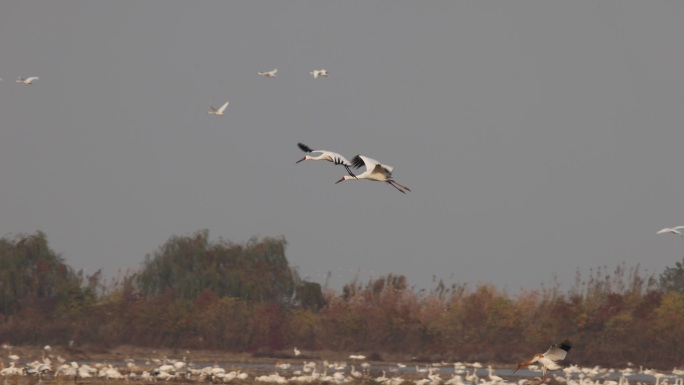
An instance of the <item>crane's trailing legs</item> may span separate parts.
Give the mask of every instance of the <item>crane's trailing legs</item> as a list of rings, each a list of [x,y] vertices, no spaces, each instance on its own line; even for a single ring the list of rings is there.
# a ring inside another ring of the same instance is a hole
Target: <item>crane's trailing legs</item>
[[[389,183],[394,187],[405,193],[406,192],[402,190],[411,191],[409,188],[396,182],[396,181],[392,179],[387,182]],[[397,187],[398,186],[400,187]]]
[[[344,166],[349,174],[353,177],[356,178],[356,176],[348,165],[344,164]]]
[[[398,183],[393,180],[387,180],[386,182],[390,185],[395,188],[399,191],[405,194],[407,190],[408,191],[412,191],[411,190],[404,186]]]

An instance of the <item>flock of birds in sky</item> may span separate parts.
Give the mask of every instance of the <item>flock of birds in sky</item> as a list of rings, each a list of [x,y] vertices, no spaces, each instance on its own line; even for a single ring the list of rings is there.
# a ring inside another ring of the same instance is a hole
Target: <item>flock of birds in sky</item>
[[[336,183],[349,180],[367,180],[385,182],[404,194],[411,189],[400,184],[394,180],[392,175],[393,167],[363,155],[356,155],[351,162],[341,155],[332,151],[322,150],[314,150],[302,143],[298,143],[299,148],[303,151],[310,154],[317,153],[317,156],[308,155],[301,159],[296,163],[306,160],[324,160],[332,163],[336,165],[343,165],[349,174],[342,177]],[[211,105],[208,113],[217,116],[223,116],[229,104],[227,100],[221,107],[217,108]],[[315,79],[329,76],[327,69],[321,69],[308,72]],[[256,74],[269,78],[275,78],[278,72],[278,68],[268,71],[260,71]],[[352,171],[352,167],[358,169],[365,166],[365,171],[357,175]]]
[[[276,361],[272,370],[269,364],[255,363],[238,369],[234,366],[228,370],[216,364],[204,366],[184,357],[180,360],[165,357],[140,360],[125,358],[122,367],[115,367],[112,362],[98,362],[80,363],[66,360],[60,355],[55,355],[50,345],[43,347],[41,359],[20,364],[20,356],[13,354],[10,345],[2,346],[8,350],[9,365],[0,371],[0,376],[4,377],[4,384],[8,384],[8,378],[35,377],[40,385],[44,379],[56,382],[63,379],[80,383],[97,379],[144,382],[167,381],[186,383],[242,383],[251,382],[284,384],[291,383],[325,383],[339,385],[351,383],[372,383],[383,385],[538,385],[548,380],[546,376],[547,371],[563,369],[564,374],[552,377],[555,382],[571,385],[629,385],[629,376],[640,376],[644,382],[638,380],[637,385],[644,385],[646,380],[654,379],[656,385],[678,385],[684,385],[684,371],[674,368],[670,374],[641,368],[637,371],[629,367],[621,370],[571,365],[562,369],[558,362],[564,359],[571,347],[570,341],[566,340],[561,343],[553,345],[544,353],[535,354],[530,360],[518,364],[510,375],[525,367],[532,371],[542,371],[542,377],[528,378],[505,379],[496,373],[490,364],[486,369],[478,362],[469,363],[453,362],[416,363],[415,368],[399,362],[392,364],[381,362],[371,365],[364,355],[356,354],[348,356],[351,362],[307,361],[300,362],[304,357],[301,351],[295,347],[292,362]]]
[[[305,160],[324,160],[334,164],[344,166],[348,174],[339,179],[336,183],[351,180],[367,180],[383,182],[388,184],[404,194],[411,190],[407,187],[398,183],[392,176],[393,167],[389,165],[381,163],[374,159],[360,154],[353,157],[351,162],[346,158],[338,153],[326,150],[315,150],[302,143],[298,143],[299,148],[306,153],[311,154],[317,153],[317,155],[307,155],[295,163],[299,163]],[[677,235],[684,238],[683,230],[684,226],[678,226],[674,227],[666,227],[658,231],[657,234],[664,234],[669,233]],[[217,116],[224,116],[229,104],[228,100],[223,104],[217,108],[210,104],[209,114]],[[314,79],[328,77],[328,71],[324,69],[310,71],[309,73]],[[18,78],[15,82],[27,85],[31,85],[35,81],[40,79],[36,76]],[[269,78],[275,78],[278,73],[278,68],[268,71],[260,71],[256,74]],[[358,169],[365,166],[365,171],[357,175],[352,171],[352,167]]]
[[[332,163],[336,165],[343,165],[348,173],[335,183],[351,180],[366,180],[384,182],[388,184],[404,194],[411,190],[407,187],[396,182],[392,175],[393,167],[389,165],[381,163],[374,159],[360,154],[353,157],[351,162],[341,155],[332,151],[322,150],[314,150],[302,143],[298,143],[299,148],[303,151],[310,154],[317,153],[316,156],[308,155],[301,159],[296,163],[306,160],[324,160]],[[229,101],[226,102],[217,108],[210,104],[209,114],[217,116],[224,116],[225,112],[229,105]],[[325,68],[308,72],[315,79],[328,77],[328,72]],[[29,85],[40,78],[33,76],[31,77],[20,77],[15,82]],[[260,71],[256,74],[269,78],[275,78],[278,72],[278,68],[268,71]],[[352,167],[358,169],[365,167],[365,171],[359,174],[355,174],[352,170]]]

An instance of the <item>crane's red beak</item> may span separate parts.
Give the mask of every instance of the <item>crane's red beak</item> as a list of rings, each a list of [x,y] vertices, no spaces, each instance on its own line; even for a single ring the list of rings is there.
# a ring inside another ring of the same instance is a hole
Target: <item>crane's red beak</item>
[[[524,367],[526,363],[519,363],[515,369],[511,374],[513,374],[517,372],[520,368]]]
[[[345,179],[343,176],[341,179],[336,182],[335,183],[335,184],[339,183],[346,180]]]
[[[299,163],[305,160],[306,158],[307,157],[303,157],[303,158],[297,161],[296,163]]]

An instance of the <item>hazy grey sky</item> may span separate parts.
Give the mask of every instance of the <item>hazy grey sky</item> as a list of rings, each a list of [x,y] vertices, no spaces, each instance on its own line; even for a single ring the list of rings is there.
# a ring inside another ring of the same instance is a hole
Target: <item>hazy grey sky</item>
[[[572,284],[576,270],[636,263],[655,273],[683,258],[684,239],[654,233],[662,227],[684,224],[684,49],[684,1],[358,1],[284,1],[198,2],[154,0],[150,1],[15,1],[2,5],[0,17],[0,107],[0,236],[44,230],[52,247],[72,266],[114,275],[120,269],[139,269],[145,256],[172,237],[208,228],[212,238],[243,242],[253,236],[283,236],[288,240],[287,257],[303,276],[322,283],[326,271],[333,271],[332,287],[339,288],[358,272],[363,279],[388,273],[405,274],[413,285],[430,287],[433,274],[449,282],[490,282],[507,289],[536,288],[556,274],[563,283]],[[346,170],[325,162],[294,163],[304,155],[295,145],[299,142],[351,156],[361,153],[393,166],[396,180],[412,189],[406,196],[380,182],[356,181],[334,184]],[[224,117],[208,115],[209,104],[219,105],[231,101]],[[31,86],[14,83],[18,76],[40,76]],[[330,77],[313,80],[308,71],[327,68]],[[257,76],[257,71],[279,68],[275,80]]]

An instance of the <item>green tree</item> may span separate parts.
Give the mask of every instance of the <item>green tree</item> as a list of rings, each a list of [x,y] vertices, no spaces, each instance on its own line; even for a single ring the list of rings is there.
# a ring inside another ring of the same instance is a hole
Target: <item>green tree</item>
[[[661,289],[665,291],[671,291],[684,292],[684,257],[682,262],[676,262],[675,267],[667,267],[659,277],[659,281]]]
[[[203,290],[210,289],[220,298],[227,296],[260,302],[275,301],[282,304],[292,303],[299,278],[295,270],[290,267],[285,256],[286,240],[273,238],[253,239],[242,245],[221,241],[214,243],[210,242],[208,230],[201,230],[190,236],[173,236],[152,255],[147,256],[137,280],[142,294],[148,297],[158,295],[171,288],[182,298],[193,299]],[[307,293],[307,303],[317,296]]]
[[[655,311],[656,315],[655,328],[657,345],[666,357],[680,358],[684,352],[684,321],[684,293],[673,291],[664,295],[660,305]],[[674,363],[679,365],[679,362]],[[672,362],[667,363],[672,364]]]
[[[43,306],[48,312],[53,310],[55,306],[61,305],[67,308],[80,308],[79,302],[86,300],[86,296],[81,289],[81,279],[69,266],[65,264],[63,258],[48,248],[46,235],[39,231],[32,235],[19,235],[13,239],[4,238],[0,239],[0,312],[6,315],[12,314],[19,310],[28,306]]]
[[[321,285],[317,283],[302,281],[296,287],[295,299],[301,307],[317,311],[324,307],[326,303],[322,293]]]
[[[0,322],[0,339],[27,343],[48,342],[61,342],[78,328],[77,323],[89,310],[94,301],[94,293],[83,283],[85,278],[82,272],[76,273],[68,266],[60,256],[49,248],[45,234],[39,231],[32,235],[21,234],[11,238],[7,237],[0,239]]]

